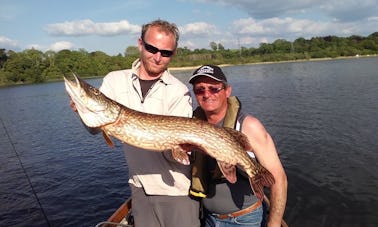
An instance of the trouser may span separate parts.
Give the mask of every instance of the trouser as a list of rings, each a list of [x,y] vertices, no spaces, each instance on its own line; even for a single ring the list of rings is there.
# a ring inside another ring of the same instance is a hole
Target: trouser
[[[190,198],[189,196],[172,196],[150,195],[146,195],[143,189],[131,185],[132,193],[132,211],[136,227],[175,227],[179,226],[186,227],[200,227],[199,212],[199,202]]]
[[[233,227],[240,226],[257,227],[261,227],[262,225],[261,226],[263,219],[263,207],[261,206],[255,210],[249,213],[236,217],[231,217],[223,219],[220,219],[205,211],[205,227]]]

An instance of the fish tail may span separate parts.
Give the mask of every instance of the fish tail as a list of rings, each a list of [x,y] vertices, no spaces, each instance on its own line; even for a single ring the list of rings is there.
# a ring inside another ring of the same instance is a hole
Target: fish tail
[[[263,169],[257,173],[254,177],[250,178],[249,179],[252,189],[255,195],[258,199],[263,200],[264,196],[264,187],[269,187],[274,184],[275,181],[273,176],[270,172],[265,169]]]

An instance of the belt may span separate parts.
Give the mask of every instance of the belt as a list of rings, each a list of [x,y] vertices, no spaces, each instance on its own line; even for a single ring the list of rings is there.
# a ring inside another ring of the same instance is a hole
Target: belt
[[[234,218],[239,216],[244,215],[253,211],[260,207],[262,204],[261,200],[259,200],[259,201],[248,207],[244,209],[228,214],[211,214],[220,219],[224,219],[234,217]]]

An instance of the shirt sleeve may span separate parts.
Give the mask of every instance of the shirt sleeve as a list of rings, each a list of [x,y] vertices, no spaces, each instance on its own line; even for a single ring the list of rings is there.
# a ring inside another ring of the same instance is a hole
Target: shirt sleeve
[[[111,82],[109,82],[110,79],[111,81],[113,77],[110,72],[109,74],[104,77],[101,85],[99,89],[101,92],[109,98],[115,100],[115,96],[113,92],[115,90],[112,85],[111,87]]]

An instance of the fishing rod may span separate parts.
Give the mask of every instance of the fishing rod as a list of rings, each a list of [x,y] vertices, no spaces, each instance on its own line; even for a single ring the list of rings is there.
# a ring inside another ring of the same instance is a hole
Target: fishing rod
[[[45,219],[48,226],[49,227],[51,227],[51,225],[45,212],[43,208],[39,198],[33,186],[30,178],[28,174],[27,173],[22,161],[10,136],[2,118],[0,118],[0,120],[4,129],[6,135],[12,147],[12,149],[16,155],[16,156],[25,175],[32,191],[32,193],[33,193]]]

